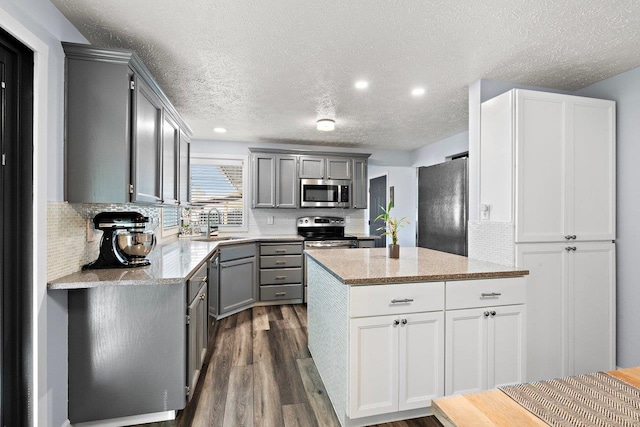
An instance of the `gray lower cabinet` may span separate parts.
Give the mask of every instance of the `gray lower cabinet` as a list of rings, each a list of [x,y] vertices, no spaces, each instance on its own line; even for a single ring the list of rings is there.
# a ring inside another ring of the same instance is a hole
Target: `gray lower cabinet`
[[[222,316],[234,313],[252,305],[257,299],[256,258],[256,247],[254,243],[248,244],[234,245],[227,248],[223,247],[219,251],[218,274],[218,316]]]
[[[187,294],[186,283],[171,285],[106,286],[68,291],[69,335],[68,355],[69,359],[69,419],[73,424],[85,422],[182,409],[186,403],[187,330],[186,325]]]
[[[302,268],[303,257],[302,253],[303,247],[301,242],[280,242],[276,243],[260,243],[260,301],[299,300],[303,299],[303,272]]]
[[[207,302],[208,282],[207,284],[208,270],[208,265],[206,264],[198,270],[188,282],[189,296],[189,305],[187,309],[187,393],[189,401],[193,396],[194,390],[201,373],[201,369],[203,365],[207,349],[208,339],[208,323]],[[194,295],[193,288],[198,288]]]

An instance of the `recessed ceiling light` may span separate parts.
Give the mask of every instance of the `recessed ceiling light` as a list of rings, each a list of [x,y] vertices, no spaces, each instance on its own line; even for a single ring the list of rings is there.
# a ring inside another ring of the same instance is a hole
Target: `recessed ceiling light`
[[[423,88],[414,88],[411,93],[412,95],[418,97],[416,96],[421,96],[425,94],[425,89]]]
[[[317,130],[322,131],[333,131],[335,128],[335,121],[331,119],[321,119],[317,121]]]
[[[226,133],[228,129],[220,127],[217,127],[213,129],[215,131],[213,132],[220,133]]]
[[[370,84],[366,81],[360,80],[362,81],[358,81],[355,83],[355,87],[359,89],[366,89],[369,85]]]

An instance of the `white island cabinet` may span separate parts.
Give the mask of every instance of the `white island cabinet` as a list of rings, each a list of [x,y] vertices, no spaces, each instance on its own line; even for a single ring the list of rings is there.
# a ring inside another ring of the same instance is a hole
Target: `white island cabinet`
[[[308,315],[309,348],[339,420],[343,426],[362,426],[429,415],[432,400],[445,395],[521,382],[524,377],[525,290],[523,276],[528,272],[421,248],[404,248],[401,260],[386,259],[386,248],[355,250],[307,251]]]

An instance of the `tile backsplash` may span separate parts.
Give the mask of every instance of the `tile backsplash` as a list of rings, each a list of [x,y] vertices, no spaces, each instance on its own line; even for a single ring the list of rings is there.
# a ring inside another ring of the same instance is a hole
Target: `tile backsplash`
[[[97,213],[107,211],[133,211],[140,212],[149,217],[151,221],[159,222],[160,209],[156,207],[149,207],[126,204],[70,204],[66,202],[48,202],[47,207],[47,280],[49,281],[80,270],[82,266],[96,259],[98,255],[101,233],[97,232],[92,242],[87,242],[87,221],[94,217]],[[92,222],[89,226],[93,230]]]
[[[66,202],[48,202],[47,209],[47,280],[50,281],[80,270],[82,266],[96,259],[98,255],[101,233],[96,231],[93,242],[87,242],[87,221],[93,218],[97,213],[107,211],[136,211],[148,216],[151,222],[158,224],[160,220],[160,208],[127,204],[70,204]],[[221,230],[221,234],[255,236],[291,235],[296,234],[296,218],[303,216],[334,216],[349,217],[349,222],[345,228],[345,233],[365,233],[365,210],[353,209],[248,209],[247,221],[248,227],[243,231],[235,231],[231,229]],[[273,224],[268,224],[269,217],[273,217]],[[93,231],[93,223],[88,225]]]
[[[510,266],[515,266],[514,224],[510,222],[478,221],[469,221],[468,226],[468,257],[503,265]]]

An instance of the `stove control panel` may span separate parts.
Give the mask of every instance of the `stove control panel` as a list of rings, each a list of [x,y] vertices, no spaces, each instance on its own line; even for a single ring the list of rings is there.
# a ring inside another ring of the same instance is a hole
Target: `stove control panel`
[[[315,217],[301,217],[297,219],[297,227],[326,227],[345,226],[345,218],[341,217],[317,216]]]

